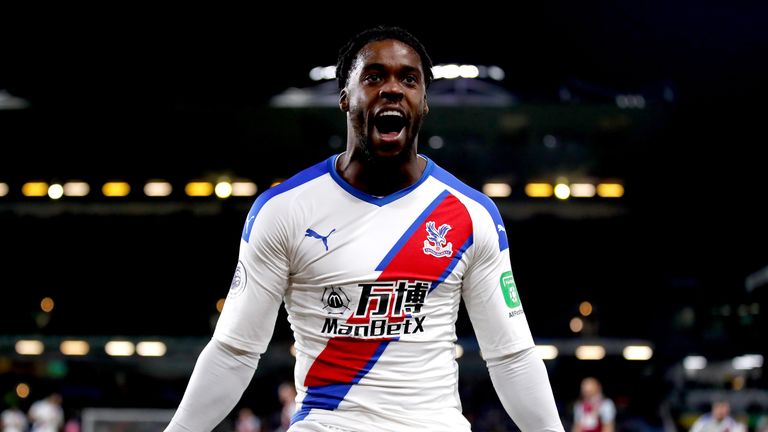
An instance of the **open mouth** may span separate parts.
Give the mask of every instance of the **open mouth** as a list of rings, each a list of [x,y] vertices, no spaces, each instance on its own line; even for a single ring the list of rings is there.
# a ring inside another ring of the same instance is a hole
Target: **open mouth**
[[[406,125],[406,120],[403,114],[395,110],[385,110],[377,114],[374,120],[374,126],[377,130],[383,139],[394,139],[398,137]]]

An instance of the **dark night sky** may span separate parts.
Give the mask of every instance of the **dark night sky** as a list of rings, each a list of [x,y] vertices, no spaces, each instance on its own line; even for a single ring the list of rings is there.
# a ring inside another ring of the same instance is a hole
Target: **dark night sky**
[[[453,9],[430,8],[428,15],[410,10],[390,10],[360,14],[325,12],[334,19],[322,19],[316,11],[248,12],[221,8],[173,10],[65,10],[20,14],[5,27],[0,87],[30,100],[42,119],[17,128],[13,117],[5,127],[13,151],[19,151],[32,128],[37,135],[37,145],[47,147],[58,156],[62,139],[68,141],[69,152],[83,158],[107,139],[129,143],[135,148],[168,131],[167,121],[180,111],[223,112],[264,105],[270,97],[292,86],[309,86],[308,72],[313,66],[334,64],[338,47],[353,33],[375,23],[394,23],[410,29],[425,43],[436,63],[457,62],[503,66],[507,74],[504,84],[525,101],[554,101],[562,84],[575,81],[591,83],[609,91],[638,92],[666,83],[676,90],[677,141],[667,146],[673,158],[688,158],[691,150],[718,163],[725,155],[731,163],[718,166],[738,175],[742,163],[753,163],[766,90],[768,35],[763,19],[768,16],[764,5],[661,1],[624,4],[575,4],[567,2],[510,5],[508,10],[464,5]],[[28,158],[22,151],[0,162],[1,170],[35,169],[9,160]]]
[[[22,15],[5,29],[12,35],[4,49],[3,86],[38,101],[52,103],[68,95],[114,105],[142,104],[147,96],[165,102],[258,103],[289,86],[308,83],[307,72],[313,65],[333,63],[337,48],[354,32],[375,23],[394,23],[408,28],[424,41],[436,63],[461,62],[502,65],[507,71],[507,84],[514,89],[546,95],[570,77],[627,89],[660,80],[676,81],[692,97],[739,96],[758,87],[766,67],[762,54],[768,46],[764,22],[766,6],[651,2],[627,4],[574,4],[562,2],[543,5],[509,5],[509,10],[463,7],[450,10],[435,8],[427,16],[398,10],[379,14],[371,13],[352,18],[350,14],[340,13],[331,20],[317,18],[309,9],[296,18],[288,14],[214,10],[144,11],[51,11],[47,14]]]

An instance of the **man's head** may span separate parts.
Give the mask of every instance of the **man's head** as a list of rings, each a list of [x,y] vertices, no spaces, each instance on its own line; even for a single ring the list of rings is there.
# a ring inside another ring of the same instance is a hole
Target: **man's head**
[[[581,394],[583,399],[587,400],[592,399],[601,395],[602,394],[602,390],[600,382],[594,377],[587,377],[582,380],[581,385]]]
[[[432,79],[432,62],[421,43],[407,31],[396,27],[377,27],[365,31],[355,36],[340,50],[337,66],[337,78],[340,91],[339,107],[347,114],[349,133],[348,137],[366,153],[367,157],[373,160],[389,159],[408,155],[410,150],[415,150],[417,137],[424,117],[429,110],[426,99],[426,90]]]
[[[712,415],[717,421],[721,421],[730,414],[730,406],[728,401],[724,399],[718,399],[712,402]]]
[[[340,90],[346,87],[350,71],[357,56],[362,48],[370,42],[379,41],[386,39],[391,39],[398,40],[414,49],[421,59],[422,72],[426,80],[426,88],[430,85],[433,79],[432,68],[432,61],[427,53],[425,48],[417,38],[407,31],[398,27],[378,26],[364,31],[358,34],[351,39],[340,49],[337,61],[336,70],[336,77],[339,89]]]
[[[55,392],[50,394],[47,398],[49,402],[59,405],[63,404],[62,403],[62,398],[61,394]]]
[[[251,409],[247,407],[244,407],[239,410],[238,414],[239,418],[245,420],[245,419],[249,419],[255,416],[255,415]]]
[[[296,396],[296,390],[293,382],[287,381],[280,384],[278,388],[278,394],[280,402],[284,404],[288,403],[293,402]]]

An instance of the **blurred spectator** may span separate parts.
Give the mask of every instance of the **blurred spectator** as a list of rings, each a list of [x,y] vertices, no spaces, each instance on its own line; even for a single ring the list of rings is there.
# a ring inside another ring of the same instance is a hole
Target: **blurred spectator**
[[[755,431],[758,432],[768,432],[768,414],[765,414],[758,418],[756,422]]]
[[[37,401],[32,404],[28,412],[29,419],[33,423],[31,432],[58,432],[63,425],[64,421],[64,415],[62,407],[62,397],[57,393],[52,393],[47,397]]]
[[[282,405],[281,416],[281,424],[280,431],[286,431],[290,425],[292,417],[295,411],[296,407],[295,401],[297,394],[294,383],[286,380],[285,382],[281,383],[278,389],[278,396]]]
[[[261,421],[253,412],[250,408],[241,408],[238,414],[238,417],[236,421],[236,432],[261,432]]]
[[[746,432],[746,427],[730,416],[730,405],[728,401],[723,399],[717,399],[713,401],[710,412],[705,414],[698,418],[691,427],[690,432]]]
[[[26,415],[17,406],[12,406],[0,413],[0,424],[3,432],[25,432],[27,429],[28,423]]]
[[[81,430],[81,425],[79,419],[74,417],[67,420],[67,421],[64,426],[63,432],[80,432]]]
[[[581,396],[574,406],[574,419],[572,432],[613,432],[615,428],[616,409],[612,400],[604,396],[602,392],[602,387],[599,381],[593,377],[587,377],[582,380],[580,392]]]

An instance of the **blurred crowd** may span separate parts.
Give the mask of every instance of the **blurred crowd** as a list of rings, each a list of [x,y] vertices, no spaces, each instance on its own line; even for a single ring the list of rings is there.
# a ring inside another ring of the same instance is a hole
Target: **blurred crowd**
[[[752,418],[741,412],[733,413],[731,404],[727,397],[721,396],[713,397],[708,411],[697,414],[694,420],[687,424],[676,422],[664,424],[663,420],[656,422],[627,415],[622,406],[604,393],[601,381],[594,377],[585,377],[580,383],[578,398],[560,407],[563,423],[569,432],[725,432],[768,432],[768,412]],[[1,432],[81,432],[81,423],[77,414],[65,419],[62,396],[58,393],[50,393],[46,397],[32,402],[26,412],[22,410],[17,402],[10,403],[6,399],[6,405],[0,416]],[[276,394],[280,408],[270,413],[245,404],[236,408],[231,417],[227,418],[216,428],[215,432],[287,432],[295,408],[296,390],[292,381],[279,382]],[[472,424],[474,432],[514,432],[519,431],[501,406],[484,400],[477,404],[470,403],[465,409],[465,413]]]
[[[80,432],[79,420],[72,418],[65,423],[65,418],[62,406],[62,398],[60,394],[56,393],[51,393],[46,397],[32,403],[26,413],[20,409],[17,405],[11,405],[0,414],[0,423],[3,432]]]

